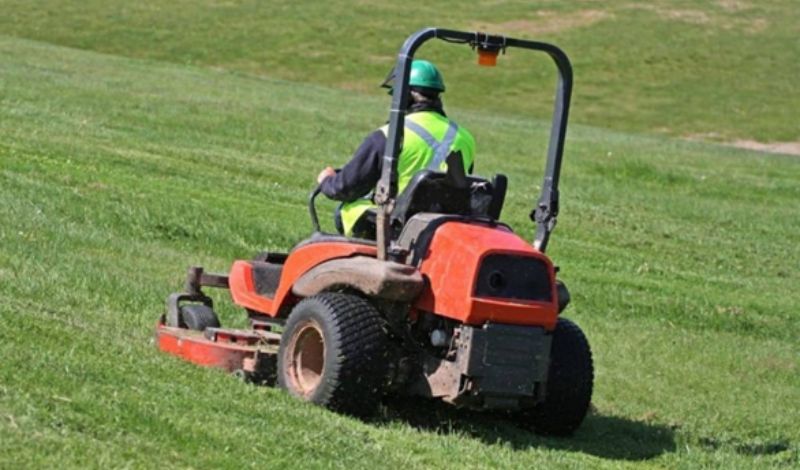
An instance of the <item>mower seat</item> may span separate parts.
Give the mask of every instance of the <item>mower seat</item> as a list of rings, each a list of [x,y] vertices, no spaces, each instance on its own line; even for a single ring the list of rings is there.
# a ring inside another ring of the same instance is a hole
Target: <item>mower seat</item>
[[[505,197],[507,178],[501,174],[496,175],[491,183],[485,179],[466,175],[464,169],[461,152],[453,152],[447,158],[447,173],[423,170],[414,175],[404,190],[398,197],[393,211],[390,217],[390,225],[395,233],[399,233],[411,217],[420,212],[425,212],[476,217],[487,217],[495,220],[499,219]]]

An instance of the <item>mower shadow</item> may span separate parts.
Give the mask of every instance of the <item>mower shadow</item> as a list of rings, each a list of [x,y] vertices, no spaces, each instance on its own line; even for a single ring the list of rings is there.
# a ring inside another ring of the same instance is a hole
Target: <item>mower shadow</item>
[[[372,420],[372,424],[381,425],[399,422],[412,426],[420,430],[446,435],[457,434],[469,436],[490,445],[500,444],[509,446],[516,450],[524,450],[534,448],[546,448],[580,452],[607,459],[637,461],[650,459],[676,449],[673,431],[667,426],[590,413],[574,436],[564,438],[541,436],[521,427],[505,416],[458,409],[440,402],[420,400],[400,400],[387,403],[380,418]]]

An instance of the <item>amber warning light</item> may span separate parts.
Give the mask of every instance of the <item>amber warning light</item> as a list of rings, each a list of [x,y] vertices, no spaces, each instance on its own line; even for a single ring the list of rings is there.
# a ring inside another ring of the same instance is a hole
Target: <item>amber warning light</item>
[[[477,49],[478,57],[478,64],[482,66],[488,66],[492,67],[497,65],[497,57],[501,51],[505,54],[506,42],[506,38],[503,36],[491,36],[484,33],[476,33],[476,36],[474,40],[470,41],[470,44],[473,49]]]
[[[499,49],[478,47],[478,64],[482,66],[496,66],[497,62],[497,58],[499,53]]]

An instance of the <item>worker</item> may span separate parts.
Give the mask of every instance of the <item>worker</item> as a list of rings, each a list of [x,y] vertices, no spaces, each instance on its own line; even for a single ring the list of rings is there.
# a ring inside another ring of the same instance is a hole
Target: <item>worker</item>
[[[472,173],[475,143],[471,133],[448,118],[444,111],[440,95],[446,89],[441,73],[434,64],[425,60],[413,60],[411,67],[409,82],[410,94],[405,119],[404,140],[397,164],[398,195],[404,189],[416,172],[423,170],[446,171],[445,157],[452,152],[461,151],[465,168]],[[388,125],[384,125],[367,136],[348,163],[339,172],[329,166],[320,172],[317,179],[323,193],[331,199],[343,201],[335,217],[338,231],[348,236],[374,239],[376,228],[375,204],[370,197],[381,175],[382,159],[387,140]],[[390,89],[394,78],[391,72],[382,87]]]

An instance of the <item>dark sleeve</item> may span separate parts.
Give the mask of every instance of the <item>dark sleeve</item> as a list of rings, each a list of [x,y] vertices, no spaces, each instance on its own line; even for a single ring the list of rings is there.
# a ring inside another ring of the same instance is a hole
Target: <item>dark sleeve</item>
[[[376,130],[365,139],[347,164],[334,176],[326,178],[321,185],[321,191],[329,198],[342,201],[352,201],[364,196],[374,189],[380,177],[382,156],[386,143],[386,138],[381,130]]]

